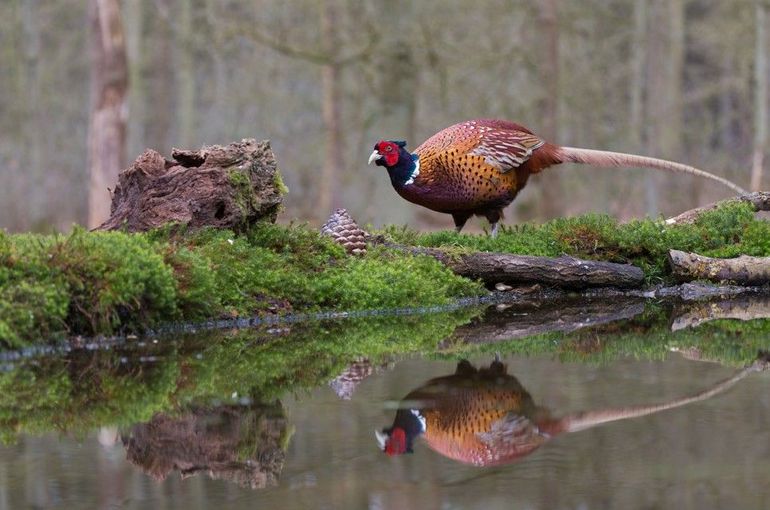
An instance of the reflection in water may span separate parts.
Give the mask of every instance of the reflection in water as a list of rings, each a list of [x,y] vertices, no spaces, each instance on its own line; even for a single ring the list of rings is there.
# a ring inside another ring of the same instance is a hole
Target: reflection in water
[[[769,369],[768,355],[763,354],[759,359],[733,376],[697,394],[661,404],[583,412],[556,418],[546,409],[538,406],[516,378],[508,374],[506,366],[497,359],[486,368],[475,369],[466,359],[459,362],[455,374],[433,379],[411,392],[403,399],[392,426],[376,432],[378,442],[382,450],[389,455],[412,453],[414,440],[421,436],[431,449],[451,459],[478,466],[494,466],[513,462],[531,453],[551,438],[561,433],[580,431],[603,423],[647,415],[709,398],[724,391],[751,373]]]
[[[122,437],[128,460],[161,482],[173,471],[179,471],[183,479],[203,471],[213,479],[222,479],[234,482],[243,487],[260,488],[276,485],[285,460],[285,455],[291,433],[287,426],[287,421],[283,407],[279,400],[270,404],[226,405],[211,408],[197,407],[180,414],[170,415],[158,413],[149,422],[134,425]]]

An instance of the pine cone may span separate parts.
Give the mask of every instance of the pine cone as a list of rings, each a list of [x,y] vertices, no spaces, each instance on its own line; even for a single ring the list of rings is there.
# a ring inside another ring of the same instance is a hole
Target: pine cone
[[[356,387],[361,381],[375,372],[375,368],[367,358],[361,358],[351,363],[344,371],[329,383],[340,399],[347,400],[351,399]]]
[[[332,214],[327,221],[321,228],[321,234],[330,236],[338,243],[345,247],[346,251],[351,254],[358,255],[362,255],[366,253],[366,239],[367,233],[358,227],[356,223],[349,214],[346,209],[337,209]]]

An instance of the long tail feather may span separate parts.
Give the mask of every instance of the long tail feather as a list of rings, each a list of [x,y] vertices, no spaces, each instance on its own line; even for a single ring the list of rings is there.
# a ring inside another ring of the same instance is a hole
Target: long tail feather
[[[691,166],[660,159],[629,154],[606,151],[568,147],[559,147],[558,155],[563,162],[571,162],[602,167],[641,167],[665,170],[677,173],[684,173],[713,180],[724,185],[740,194],[744,194],[748,192],[736,184],[724,178],[696,168]]]

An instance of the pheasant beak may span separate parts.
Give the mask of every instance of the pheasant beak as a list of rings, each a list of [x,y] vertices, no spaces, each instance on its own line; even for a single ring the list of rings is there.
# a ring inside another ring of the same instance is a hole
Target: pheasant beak
[[[374,150],[370,156],[368,160],[368,165],[370,165],[374,162],[383,158],[384,156],[380,154],[377,150]]]

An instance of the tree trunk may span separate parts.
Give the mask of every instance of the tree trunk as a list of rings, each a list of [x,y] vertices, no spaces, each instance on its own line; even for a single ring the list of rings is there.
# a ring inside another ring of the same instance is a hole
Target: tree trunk
[[[196,126],[195,111],[196,94],[194,49],[193,44],[195,37],[193,27],[193,0],[184,0],[178,3],[178,26],[175,32],[176,36],[176,47],[179,51],[178,64],[178,111],[179,143],[184,147],[189,147],[195,145],[195,130]]]
[[[145,137],[143,146],[152,148],[166,154],[171,148],[169,140],[172,124],[173,102],[173,76],[171,63],[172,57],[172,47],[171,32],[167,24],[168,14],[159,14],[154,10],[147,19],[149,26],[147,32],[153,34],[152,40],[143,41],[149,51],[145,70],[146,76],[147,104],[152,105],[146,112],[144,119],[144,129]],[[155,0],[152,4],[159,10],[165,11],[169,10],[168,0]]]
[[[90,179],[88,225],[93,228],[109,217],[110,207],[110,199],[108,188],[116,186],[118,175],[124,163],[126,136],[126,96],[128,84],[128,75],[126,49],[119,4],[118,0],[91,0],[89,6],[91,61],[91,109],[88,141],[88,163]]]
[[[335,23],[337,15],[335,0],[324,0],[321,5],[321,25],[322,43],[326,54],[329,58],[329,62],[323,64],[321,69],[322,87],[322,114],[325,130],[326,145],[324,161],[322,168],[321,179],[318,183],[319,196],[316,211],[317,219],[321,220],[331,213],[338,203],[339,184],[340,180],[338,174],[345,169],[341,109],[341,66],[336,62],[337,48],[338,47]]]
[[[750,188],[753,191],[759,191],[761,186],[767,138],[768,106],[768,79],[766,26],[768,7],[764,0],[756,0],[755,9],[756,22],[755,63],[754,74],[755,78],[754,133],[754,140],[753,159]]]
[[[128,64],[129,70],[129,83],[128,100],[130,115],[130,123],[128,127],[127,142],[127,148],[128,154],[138,154],[146,147],[145,138],[145,125],[144,121],[147,110],[146,83],[143,72],[145,61],[144,45],[145,9],[144,2],[136,1],[124,2],[124,15]]]
[[[38,0],[21,1],[21,16],[23,37],[24,59],[23,83],[25,88],[23,92],[24,112],[25,120],[21,125],[26,127],[24,135],[27,159],[26,186],[23,196],[27,198],[22,204],[24,229],[34,228],[42,220],[46,206],[44,186],[44,146],[40,134],[45,121],[43,111],[40,107],[41,95],[41,83],[40,76],[42,56],[41,51],[41,27],[38,19],[40,6]]]
[[[539,2],[540,10],[540,22],[545,38],[543,49],[545,53],[540,66],[540,77],[545,93],[542,103],[543,120],[540,131],[546,140],[558,140],[559,71],[559,37],[558,0],[543,0]],[[563,210],[560,204],[564,202],[558,198],[563,196],[561,178],[558,171],[549,174],[546,181],[541,182],[542,190],[542,196],[539,203],[540,215],[543,219],[550,219],[561,215]]]

